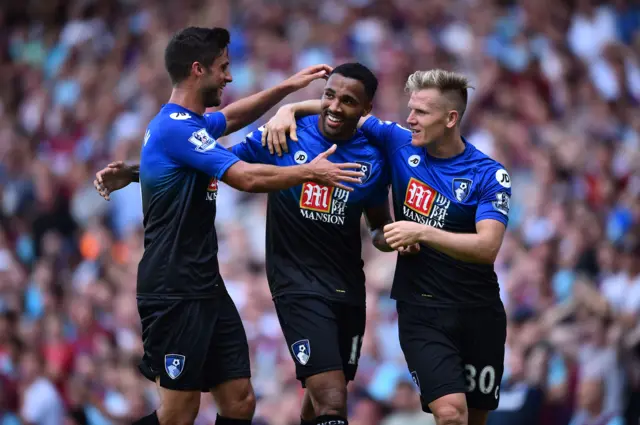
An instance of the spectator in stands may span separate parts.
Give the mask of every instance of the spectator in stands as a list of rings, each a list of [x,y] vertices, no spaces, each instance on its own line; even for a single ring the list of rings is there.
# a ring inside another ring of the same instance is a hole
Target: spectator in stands
[[[31,425],[62,425],[65,417],[65,407],[62,399],[59,393],[51,381],[44,376],[43,366],[44,364],[42,356],[36,351],[31,350],[21,353],[20,366],[21,390],[21,418],[24,423]]]
[[[569,425],[624,425],[622,417],[614,411],[605,409],[605,403],[604,382],[601,377],[593,377],[582,379],[579,385],[578,410],[571,421]]]

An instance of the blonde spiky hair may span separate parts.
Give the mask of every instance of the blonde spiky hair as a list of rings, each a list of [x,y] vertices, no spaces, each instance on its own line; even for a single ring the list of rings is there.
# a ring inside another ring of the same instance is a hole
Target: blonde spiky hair
[[[460,121],[466,109],[468,97],[467,89],[472,88],[467,77],[458,73],[441,69],[433,69],[425,71],[416,71],[408,77],[405,88],[406,91],[411,93],[428,89],[437,89],[454,103],[459,114],[458,122]]]

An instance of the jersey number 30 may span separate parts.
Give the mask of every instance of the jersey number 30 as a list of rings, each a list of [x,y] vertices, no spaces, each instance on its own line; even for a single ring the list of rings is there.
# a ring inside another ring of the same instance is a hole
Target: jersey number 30
[[[495,369],[491,366],[485,366],[478,374],[475,366],[468,364],[465,367],[465,374],[467,382],[467,392],[472,392],[476,390],[476,387],[482,394],[490,394],[494,390],[494,386],[496,383],[496,374]],[[494,395],[497,400],[499,393],[499,385],[495,387]]]

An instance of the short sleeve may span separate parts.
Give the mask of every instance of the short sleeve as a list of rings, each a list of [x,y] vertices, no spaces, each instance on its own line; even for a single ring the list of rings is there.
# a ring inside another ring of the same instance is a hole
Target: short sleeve
[[[360,129],[370,142],[382,150],[389,155],[393,153],[397,147],[411,142],[411,131],[394,122],[387,121],[383,121],[374,116],[370,116],[365,122]]]
[[[373,190],[371,194],[366,201],[366,207],[371,208],[380,206],[385,204],[389,202],[389,198],[390,176],[389,170],[387,166],[383,161],[379,164],[380,168],[381,166],[380,173],[376,178]]]
[[[216,139],[209,133],[208,129],[203,128],[191,133],[184,131],[174,131],[162,136],[163,147],[168,156],[175,162],[198,170],[218,179],[221,179],[225,172],[234,164],[239,161],[239,158],[231,152],[218,144]]]
[[[207,123],[207,130],[211,136],[215,139],[217,139],[224,135],[226,128],[227,124],[225,115],[221,112],[215,112],[213,113],[205,114],[204,117]]]
[[[275,164],[275,155],[271,155],[266,147],[262,147],[262,131],[264,127],[260,127],[260,128],[250,133],[245,137],[244,141],[231,147],[231,150],[237,157],[246,162],[252,163],[271,164]]]
[[[482,183],[481,191],[476,214],[476,223],[483,220],[492,219],[499,221],[506,226],[508,225],[508,217],[510,208],[511,188],[511,183],[510,176],[504,168],[498,167],[493,167],[485,176]]]

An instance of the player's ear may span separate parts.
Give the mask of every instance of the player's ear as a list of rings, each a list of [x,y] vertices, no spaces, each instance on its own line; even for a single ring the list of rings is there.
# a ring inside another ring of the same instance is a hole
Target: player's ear
[[[454,128],[457,124],[458,123],[459,115],[458,111],[454,110],[450,110],[448,113],[446,127],[450,129]]]
[[[205,72],[204,68],[201,63],[197,62],[193,62],[191,66],[191,70],[193,74],[193,75],[198,77],[202,76]]]

